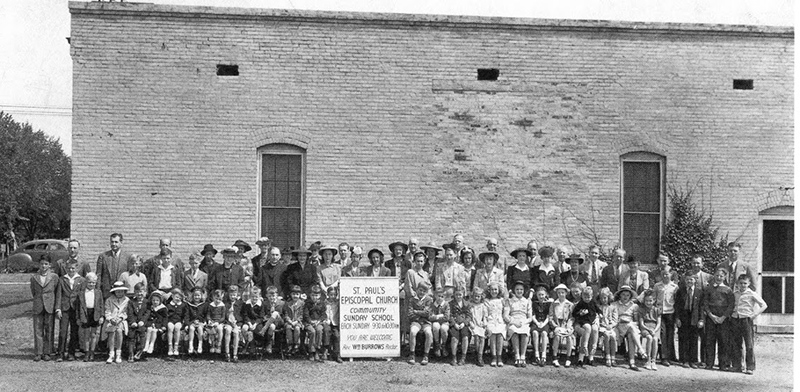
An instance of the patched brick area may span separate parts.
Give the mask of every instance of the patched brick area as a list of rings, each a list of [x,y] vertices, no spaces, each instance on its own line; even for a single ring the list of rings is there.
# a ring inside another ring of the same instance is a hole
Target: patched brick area
[[[122,3],[71,2],[74,105],[72,231],[90,254],[106,250],[108,233],[123,232],[129,251],[154,254],[158,237],[171,237],[179,254],[199,249],[208,241],[223,247],[238,238],[252,241],[259,236],[259,146],[286,142],[306,149],[305,240],[380,246],[412,236],[444,242],[456,232],[464,232],[467,244],[482,247],[486,236],[500,237],[500,248],[512,249],[533,238],[586,247],[592,233],[610,246],[620,239],[620,155],[643,150],[666,156],[667,186],[694,187],[696,198],[723,229],[744,243],[744,258],[755,260],[759,208],[794,202],[778,188],[793,187],[793,29],[744,26],[683,25],[345,13],[193,7]],[[477,81],[477,68],[499,68],[498,81]],[[216,76],[216,64],[237,64],[240,76]],[[733,90],[732,79],[754,79],[754,90]]]

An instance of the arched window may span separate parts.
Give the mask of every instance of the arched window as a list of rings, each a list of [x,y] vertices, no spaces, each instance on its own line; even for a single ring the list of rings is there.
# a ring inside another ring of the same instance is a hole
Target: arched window
[[[259,177],[260,184],[259,189],[259,219],[260,235],[269,237],[275,246],[282,248],[292,246],[297,247],[303,242],[304,228],[305,150],[289,144],[269,144],[257,149],[260,158]]]
[[[631,152],[621,156],[621,230],[622,246],[629,255],[634,255],[641,263],[655,263],[660,247],[660,239],[663,231],[665,211],[665,178],[666,160],[664,156],[648,152]]]

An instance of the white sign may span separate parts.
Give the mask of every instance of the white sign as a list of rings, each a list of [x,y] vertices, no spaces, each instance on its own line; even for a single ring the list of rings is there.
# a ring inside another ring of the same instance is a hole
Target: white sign
[[[377,358],[400,357],[400,332],[399,283],[397,277],[342,277],[340,281],[340,321],[340,348],[341,356],[347,358],[369,357]]]

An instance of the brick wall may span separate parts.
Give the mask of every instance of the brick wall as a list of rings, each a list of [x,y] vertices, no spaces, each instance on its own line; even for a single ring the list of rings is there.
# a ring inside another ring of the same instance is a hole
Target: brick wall
[[[199,249],[208,241],[224,247],[239,237],[252,242],[258,235],[258,147],[270,142],[288,142],[306,148],[305,240],[335,243],[344,240],[371,248],[413,236],[444,243],[456,232],[464,233],[467,243],[482,248],[486,236],[500,237],[500,248],[510,250],[534,238],[586,247],[589,231],[611,246],[620,239],[620,154],[645,150],[667,156],[667,186],[696,187],[697,198],[724,230],[745,243],[745,258],[755,260],[758,209],[781,187],[793,187],[793,29],[787,28],[540,20],[187,7],[122,3],[71,2],[74,105],[72,231],[92,254],[106,249],[108,233],[123,231],[129,251],[156,253],[158,237],[171,237],[180,255]],[[476,68],[499,68],[501,76],[497,82],[476,81]],[[238,64],[240,76],[216,77],[216,64]],[[754,79],[754,90],[732,90],[732,79]]]

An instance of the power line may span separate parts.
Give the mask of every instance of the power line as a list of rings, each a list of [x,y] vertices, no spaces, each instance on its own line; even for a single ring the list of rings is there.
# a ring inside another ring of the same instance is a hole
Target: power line
[[[33,109],[56,110],[66,110],[71,111],[72,107],[47,106],[38,106],[16,105],[12,105],[0,104],[0,107],[15,109]]]

